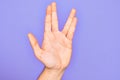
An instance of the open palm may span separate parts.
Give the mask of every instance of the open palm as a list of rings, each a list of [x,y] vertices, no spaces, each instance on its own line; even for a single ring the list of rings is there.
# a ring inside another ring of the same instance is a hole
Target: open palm
[[[72,9],[67,21],[62,31],[59,31],[58,26],[57,12],[56,8],[56,4],[54,1],[52,4],[48,6],[46,11],[45,28],[44,37],[43,42],[41,48],[39,45],[36,38],[32,35],[34,34],[29,33],[28,36],[33,49],[36,57],[48,68],[57,69],[61,68],[63,69],[67,67],[70,61],[72,50],[72,40],[76,25],[77,21],[77,17],[76,19],[75,14],[76,13],[75,9]]]

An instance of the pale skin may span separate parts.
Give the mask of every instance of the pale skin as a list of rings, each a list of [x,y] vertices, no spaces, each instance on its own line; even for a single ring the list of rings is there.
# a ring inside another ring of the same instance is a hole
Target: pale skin
[[[43,71],[38,78],[38,80],[61,80],[65,70],[68,66],[70,62],[72,51],[72,41],[76,26],[77,20],[76,15],[75,17],[76,11],[75,9],[72,9],[64,27],[62,31],[59,30],[58,25],[57,11],[56,7],[56,3],[54,2],[53,2],[49,5],[48,6],[46,10],[45,25],[44,37],[43,42],[41,47],[40,47],[38,42],[37,40],[32,33],[29,33],[28,36],[29,39],[32,47],[34,51],[34,53],[37,59],[42,62],[45,66],[44,70]]]

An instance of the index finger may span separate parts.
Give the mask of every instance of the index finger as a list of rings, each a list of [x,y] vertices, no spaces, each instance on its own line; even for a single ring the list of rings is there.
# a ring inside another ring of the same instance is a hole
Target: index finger
[[[45,24],[45,31],[48,32],[46,31],[51,31],[51,6],[49,5],[46,10],[46,11]]]

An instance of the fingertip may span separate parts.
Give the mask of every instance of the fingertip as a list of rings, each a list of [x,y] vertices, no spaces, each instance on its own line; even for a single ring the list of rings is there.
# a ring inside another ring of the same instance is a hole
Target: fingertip
[[[47,8],[49,10],[51,6],[49,4]]]
[[[47,14],[51,14],[51,5],[48,5],[47,10]]]
[[[70,13],[70,17],[73,18],[76,14],[76,9],[74,8],[73,7]]]
[[[31,35],[31,33],[28,33],[27,36],[30,37]]]
[[[74,8],[72,8],[72,12],[75,13],[76,13],[76,9]]]
[[[52,7],[52,12],[56,12],[56,2],[53,2],[51,3]]]
[[[52,6],[56,6],[56,2],[52,2],[52,4],[51,2]]]

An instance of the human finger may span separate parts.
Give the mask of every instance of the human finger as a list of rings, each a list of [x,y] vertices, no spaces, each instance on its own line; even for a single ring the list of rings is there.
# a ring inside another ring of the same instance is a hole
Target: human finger
[[[67,38],[70,40],[74,39],[73,38],[73,37],[75,30],[77,22],[77,18],[75,17],[74,17],[69,29],[67,34]]]
[[[58,31],[58,21],[57,14],[56,3],[54,2],[52,2],[51,6],[52,4],[52,31]]]
[[[51,9],[51,5],[49,5],[46,10],[46,11],[45,24],[45,32],[51,31],[51,11],[52,13]]]
[[[66,35],[68,31],[74,17],[76,13],[76,10],[74,9],[72,9],[69,16],[67,21],[62,31],[65,35]]]

